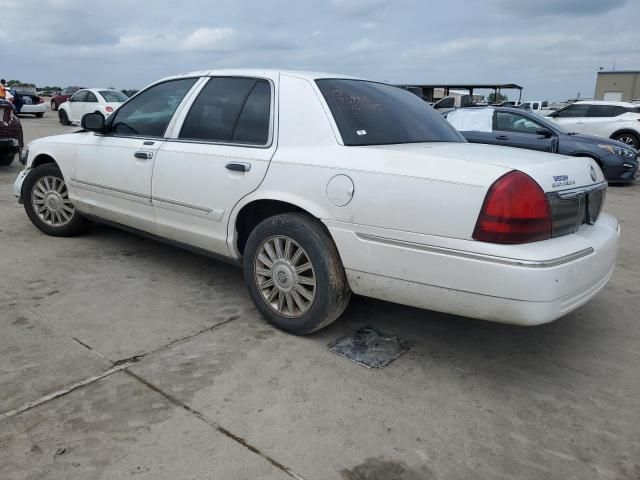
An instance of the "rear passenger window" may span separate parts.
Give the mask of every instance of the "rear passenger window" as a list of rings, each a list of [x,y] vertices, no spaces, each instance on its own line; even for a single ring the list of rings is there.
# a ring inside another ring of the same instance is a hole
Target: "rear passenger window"
[[[608,105],[591,105],[588,112],[587,117],[615,117],[622,114],[626,113],[626,109],[622,106]]]
[[[264,145],[268,142],[270,118],[271,88],[267,81],[248,78],[219,77],[210,79],[193,104],[185,120],[179,136],[180,139],[199,140],[225,143],[230,142],[242,144]]]

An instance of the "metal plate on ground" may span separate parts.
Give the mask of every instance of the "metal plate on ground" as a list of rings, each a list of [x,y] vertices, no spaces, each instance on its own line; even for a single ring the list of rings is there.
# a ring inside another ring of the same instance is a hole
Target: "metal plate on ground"
[[[351,335],[343,337],[333,342],[328,345],[329,350],[358,364],[370,368],[383,368],[409,350],[408,342],[397,336],[384,334],[370,327],[364,327]]]

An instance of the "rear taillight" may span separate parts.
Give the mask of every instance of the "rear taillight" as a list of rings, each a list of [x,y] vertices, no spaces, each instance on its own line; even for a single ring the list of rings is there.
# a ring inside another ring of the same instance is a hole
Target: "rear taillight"
[[[519,171],[511,171],[495,181],[486,195],[473,235],[474,240],[496,243],[513,244],[532,242],[551,238],[552,230],[552,221],[550,205],[545,194],[539,185],[529,176]]]
[[[115,110],[110,106],[106,106],[105,109],[106,112],[111,113]]]
[[[37,97],[37,101],[38,105],[40,103],[44,103],[44,99],[41,97]]]

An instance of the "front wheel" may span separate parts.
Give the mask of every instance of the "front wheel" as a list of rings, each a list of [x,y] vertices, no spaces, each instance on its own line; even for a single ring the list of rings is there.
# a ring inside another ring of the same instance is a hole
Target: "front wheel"
[[[58,110],[58,106],[56,102],[52,100],[51,103],[51,109],[52,111],[56,111]]]
[[[298,335],[311,333],[332,323],[343,313],[349,301],[351,293],[337,249],[331,238],[320,223],[307,215],[299,213],[288,213],[271,217],[261,222],[250,234],[244,252],[244,277],[253,300],[257,308],[270,323],[287,332]]]
[[[22,194],[25,211],[34,225],[44,233],[53,236],[67,237],[80,234],[87,228],[89,221],[80,215],[68,197],[67,187],[63,176],[57,165],[48,163],[37,167],[30,172],[25,179],[22,189]]]
[[[43,118],[44,114],[43,112],[38,112],[40,113],[36,113],[35,116],[38,118]]]
[[[65,126],[71,125],[67,114],[64,110],[59,110],[58,114],[59,116],[59,123]]]
[[[611,138],[618,141],[623,143],[628,146],[632,147],[635,149],[640,149],[640,140],[637,135],[630,133],[621,133],[613,136]]]

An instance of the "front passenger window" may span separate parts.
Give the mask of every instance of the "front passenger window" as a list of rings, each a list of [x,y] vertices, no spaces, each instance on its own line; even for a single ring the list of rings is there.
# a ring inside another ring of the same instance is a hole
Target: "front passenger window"
[[[142,92],[119,108],[114,116],[110,118],[108,132],[113,134],[128,135],[135,135],[155,137],[163,137],[168,126],[178,106],[197,80],[197,78],[186,78],[184,79],[172,80],[155,85]]]
[[[87,91],[81,91],[72,96],[69,101],[71,102],[85,102],[87,97]]]

